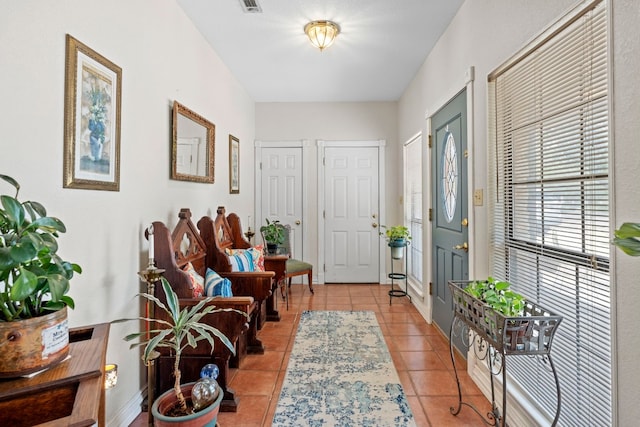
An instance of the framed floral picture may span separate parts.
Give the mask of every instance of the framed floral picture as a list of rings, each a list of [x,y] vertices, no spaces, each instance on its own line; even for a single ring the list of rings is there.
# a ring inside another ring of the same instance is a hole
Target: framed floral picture
[[[229,134],[229,181],[230,185],[229,189],[231,194],[239,194],[239,157],[240,153],[239,148],[239,139]]]
[[[64,138],[64,168],[63,187],[68,188],[119,191],[120,157],[121,82],[122,76],[122,69],[68,34],[66,40]]]

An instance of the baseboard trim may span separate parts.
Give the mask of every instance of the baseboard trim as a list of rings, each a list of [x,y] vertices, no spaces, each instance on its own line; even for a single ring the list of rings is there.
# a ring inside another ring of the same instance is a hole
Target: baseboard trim
[[[134,421],[141,411],[141,406],[147,394],[147,388],[142,389],[130,400],[128,404],[119,411],[112,419],[107,421],[107,426],[112,427],[127,427]]]

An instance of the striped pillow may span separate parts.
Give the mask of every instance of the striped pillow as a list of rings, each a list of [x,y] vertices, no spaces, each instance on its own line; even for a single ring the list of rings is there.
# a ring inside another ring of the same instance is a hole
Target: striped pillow
[[[233,256],[243,254],[248,254],[251,256],[253,263],[253,270],[240,270],[243,271],[265,271],[264,266],[264,256],[263,245],[258,245],[248,249],[230,249],[228,248],[224,250],[228,256]]]
[[[228,278],[224,278],[210,268],[207,268],[206,275],[205,284],[204,289],[207,296],[211,296],[232,297],[233,295],[231,287],[231,282]]]
[[[229,259],[231,266],[231,271],[242,272],[246,272],[255,271],[254,261],[252,256],[250,252],[244,251],[237,251],[233,254],[229,255]]]

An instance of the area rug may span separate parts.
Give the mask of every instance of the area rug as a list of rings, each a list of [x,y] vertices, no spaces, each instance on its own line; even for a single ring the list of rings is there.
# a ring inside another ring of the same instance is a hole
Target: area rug
[[[375,315],[369,311],[303,311],[273,421],[273,426],[339,426],[343,427],[416,426],[415,422]]]

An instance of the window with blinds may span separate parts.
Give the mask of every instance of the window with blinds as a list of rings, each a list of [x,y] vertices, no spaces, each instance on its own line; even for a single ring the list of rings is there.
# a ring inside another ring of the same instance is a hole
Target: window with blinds
[[[490,205],[492,213],[492,275],[512,282],[514,288],[535,302],[565,317],[556,334],[551,355],[559,372],[562,397],[560,426],[612,425],[611,342],[611,297],[609,271],[609,215],[608,152],[609,136],[607,22],[605,1],[591,1],[561,22],[518,55],[489,76],[491,171]],[[534,358],[512,357],[508,362],[511,381],[516,381],[540,408],[554,414],[556,405],[555,384],[546,366]]]
[[[408,281],[421,295],[423,291],[422,286],[423,256],[422,233],[422,139],[420,134],[405,144],[404,149],[404,219],[405,225],[409,228],[412,238],[408,249]]]

